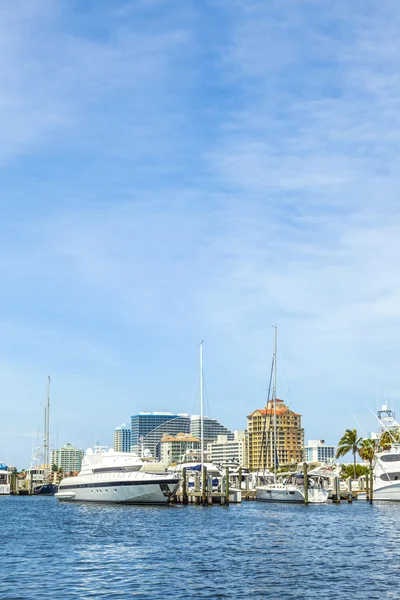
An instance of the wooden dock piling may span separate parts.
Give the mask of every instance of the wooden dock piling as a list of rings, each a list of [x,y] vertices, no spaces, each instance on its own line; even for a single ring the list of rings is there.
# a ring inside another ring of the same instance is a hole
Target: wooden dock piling
[[[182,503],[185,505],[189,504],[188,503],[188,490],[187,473],[186,468],[182,468],[182,476],[183,480],[182,485]]]
[[[201,501],[203,506],[206,506],[208,502],[207,501],[207,467],[203,464],[202,471],[202,486],[201,493],[202,491]]]
[[[304,503],[307,507],[308,505],[308,466],[306,462],[304,462],[303,464],[303,468],[304,488]]]

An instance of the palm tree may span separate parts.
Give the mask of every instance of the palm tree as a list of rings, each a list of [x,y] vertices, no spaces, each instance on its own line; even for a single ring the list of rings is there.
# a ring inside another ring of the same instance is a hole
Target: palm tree
[[[363,439],[360,445],[359,450],[359,455],[363,460],[368,462],[371,470],[372,470],[372,466],[373,460],[375,456],[375,445],[373,440],[369,439]]]
[[[363,438],[358,438],[356,429],[347,429],[339,442],[338,447],[336,454],[336,458],[343,456],[351,451],[353,454],[353,469],[354,479],[356,479],[356,456],[359,451],[360,444]]]
[[[379,441],[379,449],[384,451],[386,450],[390,450],[391,446],[399,442],[399,433],[395,431],[390,432],[386,430],[381,435]]]

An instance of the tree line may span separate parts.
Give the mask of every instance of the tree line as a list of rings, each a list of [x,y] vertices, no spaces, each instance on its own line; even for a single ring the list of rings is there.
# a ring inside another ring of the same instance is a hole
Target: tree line
[[[390,432],[386,431],[380,436],[379,440],[367,439],[358,436],[356,429],[346,429],[345,433],[339,441],[336,454],[336,458],[340,458],[350,452],[353,454],[353,479],[357,478],[360,465],[357,465],[357,455],[369,464],[369,468],[372,469],[372,464],[377,451],[389,450],[392,444],[400,442],[400,432]]]

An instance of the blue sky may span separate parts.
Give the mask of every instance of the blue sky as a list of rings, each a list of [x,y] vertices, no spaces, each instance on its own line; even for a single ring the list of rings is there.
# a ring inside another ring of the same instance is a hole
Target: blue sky
[[[365,434],[376,426],[370,411],[382,399],[398,400],[398,359],[400,332],[399,139],[400,135],[399,8],[397,0],[323,3],[316,0],[204,0],[70,1],[24,0],[0,6],[0,373],[2,405],[0,460],[26,467],[41,427],[47,372],[53,379],[53,445],[69,442],[85,448],[96,440],[111,445],[113,429],[141,409],[198,412],[196,393],[199,340],[203,339],[209,413],[233,429],[244,429],[247,414],[265,403],[272,351],[273,324],[277,322],[279,339],[278,394],[302,415],[307,438],[322,438],[334,444],[347,427],[360,426]]]

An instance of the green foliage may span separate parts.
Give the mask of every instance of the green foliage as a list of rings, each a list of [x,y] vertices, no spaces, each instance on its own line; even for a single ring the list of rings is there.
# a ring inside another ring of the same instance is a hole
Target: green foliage
[[[360,445],[359,450],[359,454],[361,459],[369,463],[370,468],[372,468],[372,464],[375,456],[375,441],[371,439],[363,439]]]
[[[355,473],[355,478],[354,475],[354,465],[350,464],[346,465],[344,463],[341,467],[341,472],[340,474],[342,479],[348,479],[346,478],[350,477],[353,479],[358,478],[361,476],[365,475],[368,471],[368,467],[365,465],[360,464],[356,464]]]
[[[356,477],[356,456],[359,451],[360,445],[362,441],[362,438],[359,438],[356,429],[346,429],[345,433],[339,441],[336,456],[338,458],[345,455],[349,452],[353,452],[353,472],[354,480]]]
[[[390,431],[384,431],[381,436],[379,440],[379,450],[390,450],[392,444],[400,442],[400,432],[398,431],[394,431],[388,432]]]

